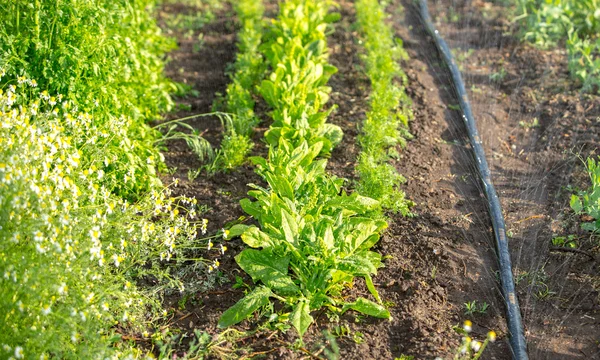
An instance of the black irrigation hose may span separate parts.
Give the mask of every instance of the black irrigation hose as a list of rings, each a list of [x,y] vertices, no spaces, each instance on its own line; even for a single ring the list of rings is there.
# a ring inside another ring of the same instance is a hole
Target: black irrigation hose
[[[513,359],[522,360],[527,360],[528,358],[520,311],[511,269],[511,262],[506,233],[505,224],[499,199],[491,180],[490,172],[477,128],[468,99],[464,83],[448,46],[433,25],[429,13],[426,0],[420,0],[420,15],[427,29],[433,38],[440,54],[451,73],[455,90],[463,113],[463,118],[475,156],[480,177],[484,187],[487,199],[496,242],[497,252],[500,270],[500,276],[503,296],[506,307],[507,322]]]

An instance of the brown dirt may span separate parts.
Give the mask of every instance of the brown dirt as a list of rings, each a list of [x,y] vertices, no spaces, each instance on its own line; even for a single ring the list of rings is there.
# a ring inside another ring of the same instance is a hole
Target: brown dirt
[[[281,358],[323,357],[324,329],[341,334],[340,325],[351,330],[336,339],[343,359],[392,359],[406,353],[416,358],[451,357],[461,338],[451,328],[469,317],[474,323],[474,336],[482,339],[489,329],[496,329],[501,340],[491,345],[484,359],[510,359],[502,304],[495,273],[497,267],[487,210],[477,178],[468,141],[458,112],[448,106],[456,104],[448,77],[409,0],[396,0],[390,5],[391,21],[411,58],[403,65],[409,79],[408,95],[413,99],[415,117],[410,126],[413,136],[396,165],[407,180],[404,190],[415,203],[416,218],[392,217],[389,230],[375,249],[388,259],[374,280],[394,319],[387,322],[347,313],[338,324],[329,320],[324,312],[312,315],[317,319],[306,336],[304,347],[294,347],[295,336],[293,330],[284,335],[264,325],[256,334],[251,331],[266,320],[257,316],[235,328],[247,334],[230,338],[214,356]],[[468,8],[463,1],[443,0],[430,4],[434,18],[451,19],[451,8],[464,18],[457,22],[439,22],[439,29],[454,49],[474,49],[462,66],[470,97],[512,237],[511,246],[522,309],[531,359],[564,359],[599,357],[600,317],[597,286],[598,264],[576,254],[548,251],[552,234],[581,233],[568,213],[568,193],[562,188],[568,184],[583,184],[581,164],[564,149],[591,152],[598,145],[600,107],[597,96],[578,96],[567,77],[564,55],[559,51],[545,52],[527,47],[505,34],[509,23],[497,19],[507,10],[484,1],[473,1]],[[342,17],[329,41],[330,61],[340,70],[329,82],[333,89],[331,103],[339,106],[329,120],[345,129],[344,141],[333,152],[327,169],[339,176],[355,180],[358,127],[368,107],[369,82],[361,70],[352,2],[340,1]],[[226,68],[235,58],[235,19],[229,7],[218,12],[215,20],[202,29],[205,45],[194,53],[192,38],[182,30],[172,30],[181,45],[172,55],[166,73],[176,80],[192,85],[199,95],[178,99],[192,108],[169,115],[171,119],[210,111],[216,93],[223,93],[227,83]],[[170,142],[165,157],[180,182],[177,193],[193,196],[210,209],[203,215],[210,220],[209,232],[244,215],[238,204],[248,189],[246,184],[262,182],[249,165],[232,172],[209,177],[202,174],[191,182],[186,174],[202,165],[184,143]],[[237,274],[250,284],[232,259],[243,247],[238,238],[228,242],[229,250],[221,259],[221,276],[213,289],[193,294],[180,309],[177,296],[167,299],[175,316],[170,326],[188,335],[198,328],[217,338],[216,322],[221,313],[243,296],[243,290],[231,288]],[[213,117],[190,122],[213,144],[219,144],[220,121]],[[472,300],[490,305],[486,313],[464,316],[464,303]],[[504,67],[508,75],[499,83],[490,82],[488,75]],[[368,294],[364,284],[358,280],[349,296]],[[258,153],[265,153],[259,136],[269,123],[265,121],[255,136]],[[164,5],[163,11],[173,13],[188,11],[185,7]],[[541,126],[534,128],[521,127],[518,122],[530,123],[537,116]],[[557,294],[544,298],[536,294],[545,287]],[[597,251],[590,242],[583,242],[584,251]],[[259,103],[259,116],[266,120],[264,105]]]

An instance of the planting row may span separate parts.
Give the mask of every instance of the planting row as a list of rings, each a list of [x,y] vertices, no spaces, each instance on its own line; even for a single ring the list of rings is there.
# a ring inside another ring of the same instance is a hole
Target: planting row
[[[400,40],[394,38],[391,28],[385,22],[385,11],[377,0],[362,0],[355,3],[359,29],[364,39],[363,43],[366,50],[363,60],[371,84],[370,107],[362,126],[359,141],[361,148],[357,169],[360,179],[357,190],[361,193],[379,200],[384,208],[405,215],[409,215],[411,203],[399,187],[405,180],[389,162],[390,158],[398,158],[397,147],[405,145],[405,139],[410,138],[407,126],[412,116],[410,100],[403,89],[408,79],[400,67],[399,61],[407,57]]]
[[[350,309],[381,318],[389,318],[390,314],[384,307],[371,278],[382,265],[381,255],[370,250],[376,244],[387,225],[383,219],[381,203],[373,198],[362,196],[356,191],[349,195],[342,189],[345,181],[327,173],[325,158],[342,139],[342,129],[325,121],[334,107],[324,110],[331,90],[326,84],[337,69],[328,63],[326,36],[329,24],[338,19],[339,14],[328,12],[331,2],[290,0],[280,4],[279,16],[267,30],[260,48],[272,73],[260,84],[259,93],[271,108],[272,124],[264,136],[269,146],[268,158],[252,157],[258,172],[269,185],[267,189],[254,185],[249,194],[254,200],[245,199],[241,201],[242,208],[259,222],[259,227],[237,227],[236,232],[243,228],[242,240],[249,247],[236,256],[237,263],[259,285],[220,317],[220,326],[225,327],[238,323],[274,298],[282,302],[286,310],[271,317],[284,324],[291,323],[301,337],[313,321],[311,312],[326,306],[332,313],[339,315]],[[396,113],[403,91],[392,83],[400,73],[397,65],[390,64],[398,59],[393,54],[399,51],[396,45],[384,50],[389,43],[380,43],[370,34],[367,57],[374,87],[371,111],[363,128],[361,161],[365,178],[393,174],[389,187],[382,193],[376,193],[389,208],[408,213],[408,206],[402,194],[394,195],[400,177],[388,162],[390,149],[401,141],[400,119],[408,120],[408,112]],[[348,301],[342,298],[342,291],[351,285],[356,277],[363,277],[374,301],[364,298]],[[382,11],[377,3],[362,4],[361,12],[374,13],[368,6],[375,6],[378,19],[363,18],[363,30],[368,26],[366,22],[375,20],[378,28],[392,42],[391,30],[383,25]],[[393,130],[389,139],[382,139],[376,127]],[[373,180],[366,179],[363,188],[377,187]],[[377,56],[384,56],[386,61],[382,66],[374,63]],[[384,90],[385,85],[394,89],[390,97]],[[375,161],[374,168],[366,168],[366,161]],[[380,81],[376,73],[385,73]],[[386,174],[375,174],[383,168]]]

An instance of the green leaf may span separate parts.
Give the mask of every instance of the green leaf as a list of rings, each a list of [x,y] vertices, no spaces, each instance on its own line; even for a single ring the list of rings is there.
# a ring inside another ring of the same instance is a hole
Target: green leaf
[[[286,197],[290,199],[294,199],[294,193],[292,187],[289,182],[285,177],[277,175],[273,173],[268,172],[263,175],[271,187],[279,196]]]
[[[369,260],[364,252],[351,255],[351,256],[341,260],[339,264],[339,269],[346,271],[356,276],[362,276],[371,274],[376,273],[377,267]]]
[[[268,80],[263,80],[261,83],[259,91],[267,103],[271,106],[275,108],[277,108],[277,99],[278,99],[275,86],[274,83]]]
[[[322,126],[320,130],[320,135],[324,137],[330,141],[333,147],[334,146],[335,146],[341,142],[343,137],[343,132],[339,126],[333,124],[329,124],[327,123]]]
[[[583,208],[581,201],[579,197],[575,195],[572,195],[571,198],[570,203],[570,207],[577,213],[581,213],[581,212]]]
[[[291,320],[292,324],[296,329],[301,337],[303,336],[313,321],[313,319],[310,313],[310,309],[309,305],[307,301],[299,301],[294,308],[291,315]]]
[[[228,229],[229,232],[227,238],[228,240],[235,237],[242,235],[249,227],[249,226],[241,224],[237,224],[232,226],[232,227]]]
[[[288,275],[288,271],[289,257],[283,256],[277,256],[267,250],[245,249],[235,257],[236,261],[241,268],[252,277],[255,282],[259,280],[272,289],[282,294],[292,294],[297,293],[299,289]]]
[[[331,249],[334,248],[335,244],[335,240],[333,232],[332,227],[331,225],[328,225],[326,229],[323,237],[323,241],[327,248],[327,249]]]
[[[246,213],[255,218],[260,219],[262,212],[259,204],[255,203],[250,200],[246,198],[243,199],[239,201],[242,208]]]
[[[342,311],[344,312],[350,309],[363,313],[367,315],[379,318],[389,319],[391,316],[388,310],[383,306],[366,299],[362,298],[358,298],[355,302],[349,303],[344,304]]]
[[[297,248],[297,241],[298,229],[297,224],[294,218],[288,212],[281,208],[281,214],[282,216],[281,221],[281,225],[286,241],[293,245]]]
[[[379,304],[382,304],[382,301],[373,283],[373,281],[370,275],[365,275],[364,278],[368,289],[375,298]]]
[[[221,328],[225,328],[238,323],[245,319],[260,307],[267,305],[269,301],[269,296],[273,294],[270,289],[264,286],[259,286],[223,313],[219,320],[218,326]]]
[[[327,14],[324,19],[324,22],[329,23],[331,23],[339,21],[341,18],[341,14],[337,12],[334,12]]]
[[[271,247],[275,245],[275,241],[267,234],[263,232],[255,226],[251,226],[241,236],[243,242],[250,246],[254,248],[261,248],[259,247],[266,248]]]

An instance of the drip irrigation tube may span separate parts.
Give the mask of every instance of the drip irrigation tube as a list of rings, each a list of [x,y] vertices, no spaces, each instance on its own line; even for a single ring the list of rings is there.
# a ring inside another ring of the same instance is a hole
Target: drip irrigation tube
[[[528,358],[520,311],[512,274],[512,268],[504,220],[500,203],[491,179],[491,175],[481,141],[468,99],[466,89],[458,68],[447,44],[434,27],[430,17],[426,0],[420,0],[420,14],[422,21],[433,38],[440,54],[451,73],[454,87],[463,113],[463,118],[477,163],[477,168],[483,184],[487,200],[495,238],[499,265],[502,291],[506,308],[506,313],[510,344],[513,359],[522,360],[527,360]]]

